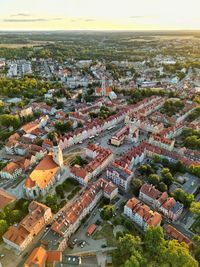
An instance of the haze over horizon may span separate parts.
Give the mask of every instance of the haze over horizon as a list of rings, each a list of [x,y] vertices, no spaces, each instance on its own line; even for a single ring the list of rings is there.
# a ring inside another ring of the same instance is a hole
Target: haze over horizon
[[[200,16],[199,12],[200,4],[200,0],[191,0],[186,2],[181,0],[170,0],[166,1],[156,0],[126,0],[117,2],[113,0],[103,0],[99,1],[95,0],[59,0],[55,1],[51,0],[11,0],[1,1],[0,8],[0,30],[12,30],[16,31],[23,30],[128,30],[132,31],[141,30],[200,30]]]

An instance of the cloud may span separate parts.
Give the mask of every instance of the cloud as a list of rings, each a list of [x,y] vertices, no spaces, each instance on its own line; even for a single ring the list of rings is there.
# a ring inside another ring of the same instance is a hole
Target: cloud
[[[5,19],[2,21],[7,22],[12,22],[10,23],[17,22],[15,23],[20,22],[42,22],[43,20],[43,22],[48,20],[39,18],[37,19]]]
[[[28,17],[32,15],[25,13],[19,13],[11,15],[11,17]]]
[[[42,22],[53,21],[62,20],[62,18],[54,18],[50,19],[36,18],[32,18],[28,19],[4,19],[3,22],[18,23],[33,22]]]
[[[79,22],[77,21],[84,22],[93,22],[97,20],[89,18],[84,19],[86,18],[73,18],[75,19],[71,19],[70,22]]]
[[[86,19],[83,21],[88,22],[92,22],[97,20],[94,19]]]
[[[139,19],[147,17],[143,15],[144,16],[140,15],[142,16],[137,15],[139,16],[135,15],[137,16],[131,16],[128,18],[133,19]]]

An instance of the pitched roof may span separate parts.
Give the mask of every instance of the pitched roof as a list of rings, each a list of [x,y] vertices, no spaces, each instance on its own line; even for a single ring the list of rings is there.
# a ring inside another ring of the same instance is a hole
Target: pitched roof
[[[150,226],[156,226],[161,222],[162,218],[162,216],[157,212],[151,210],[150,207],[149,207],[141,202],[137,199],[136,198],[132,198],[131,200],[130,198],[126,205],[127,207],[131,209],[134,214],[138,213],[137,214],[141,217],[142,217],[143,221],[144,221]]]
[[[4,208],[6,205],[15,200],[16,200],[16,198],[10,194],[5,191],[1,189],[0,190],[0,209]]]
[[[42,247],[38,247],[34,249],[26,261],[24,265],[24,267],[31,267],[35,266],[40,267],[46,266],[45,265],[47,258],[47,251]]]
[[[25,186],[29,188],[33,187],[36,184],[42,189],[53,179],[59,169],[59,167],[53,160],[52,156],[50,155],[46,155],[39,163],[26,180],[25,182]]]
[[[179,241],[180,242],[185,242],[189,247],[190,248],[191,248],[193,244],[192,241],[183,234],[177,230],[177,229],[170,225],[169,224],[166,228],[166,230],[167,234],[171,236],[173,238]]]

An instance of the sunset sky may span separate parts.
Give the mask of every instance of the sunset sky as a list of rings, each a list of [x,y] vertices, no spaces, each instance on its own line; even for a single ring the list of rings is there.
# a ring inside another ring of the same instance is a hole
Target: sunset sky
[[[190,0],[188,1],[182,0],[100,0],[0,0],[0,30],[153,30],[200,29],[200,0]]]

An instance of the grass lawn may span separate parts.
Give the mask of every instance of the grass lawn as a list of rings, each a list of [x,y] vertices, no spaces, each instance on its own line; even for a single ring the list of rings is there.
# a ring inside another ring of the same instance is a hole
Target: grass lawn
[[[64,190],[66,192],[71,192],[78,184],[79,186],[79,183],[73,179],[69,178],[67,179],[63,182]]]
[[[107,222],[103,222],[102,227],[102,229],[98,231],[97,230],[93,236],[93,238],[94,240],[105,239],[107,240],[107,245],[110,246],[116,246],[116,240],[113,233],[113,226],[111,225]]]
[[[199,220],[198,218],[192,225],[191,228],[192,232],[194,232],[194,233],[199,235],[200,233]]]

